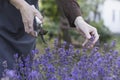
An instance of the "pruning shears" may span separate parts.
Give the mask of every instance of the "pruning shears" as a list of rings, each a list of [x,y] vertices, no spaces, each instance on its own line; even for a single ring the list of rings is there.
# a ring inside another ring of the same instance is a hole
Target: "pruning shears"
[[[35,37],[39,37],[40,36],[43,42],[46,44],[44,37],[44,35],[46,35],[48,31],[45,30],[41,27],[43,27],[42,23],[38,17],[35,17],[34,24],[35,28],[34,26],[35,33]]]

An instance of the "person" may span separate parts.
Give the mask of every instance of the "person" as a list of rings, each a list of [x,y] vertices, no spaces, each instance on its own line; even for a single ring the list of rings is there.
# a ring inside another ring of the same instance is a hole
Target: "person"
[[[76,27],[76,29],[82,36],[86,38],[82,45],[83,46],[85,46],[89,41],[92,36],[93,35],[95,39],[94,40],[91,45],[88,46],[88,48],[92,48],[95,44],[99,38],[99,35],[96,28],[92,26],[85,22],[83,18],[82,19],[82,14],[81,13],[79,3],[78,5],[77,0],[56,0],[58,5],[60,9],[64,14],[67,18],[69,22],[71,27]]]
[[[43,20],[43,18],[40,12],[37,10],[38,6],[38,0],[0,0],[0,78],[2,75],[3,70],[2,63],[5,59],[6,60],[8,65],[8,68],[11,69],[13,68],[13,64],[14,60],[13,55],[14,53],[18,53],[20,55],[25,55],[29,53],[34,49],[36,44],[36,40],[35,37],[31,36],[34,30],[33,26],[34,18],[36,15],[42,22]],[[97,32],[96,28],[86,23],[82,17],[80,12],[80,8],[76,0],[57,0],[58,5],[64,13],[68,20],[71,26],[76,28],[76,31],[79,31],[86,39],[84,43],[83,41],[83,46],[88,42],[92,35],[94,35],[95,38],[93,42],[90,47],[94,47],[93,46],[99,38],[99,36]]]

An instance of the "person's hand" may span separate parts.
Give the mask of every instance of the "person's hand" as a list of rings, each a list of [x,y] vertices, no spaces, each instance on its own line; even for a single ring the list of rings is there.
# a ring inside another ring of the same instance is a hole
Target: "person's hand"
[[[41,21],[42,19],[42,17],[38,10],[34,8],[36,7],[32,6],[31,6],[27,4],[28,5],[24,5],[26,6],[20,8],[20,10],[22,18],[24,25],[25,32],[30,33],[30,34],[34,35],[34,33],[32,32],[34,32],[33,27],[34,18],[37,16]],[[32,34],[32,33],[33,33],[33,34]]]
[[[96,28],[92,26],[85,22],[81,16],[80,16],[76,18],[74,23],[78,32],[81,34],[83,35],[81,36],[84,36],[86,38],[83,44],[81,45],[84,46],[89,42],[89,41],[92,36],[94,36],[94,40],[93,40],[92,44],[89,45],[88,48],[93,47],[99,38],[99,36]]]
[[[24,26],[25,32],[29,33],[27,34],[32,34],[34,37],[34,33],[33,26],[34,18],[37,16],[42,22],[43,18],[39,11],[32,5],[32,6],[28,4],[25,0],[11,0],[11,2],[18,10],[19,8],[22,18],[22,19]]]

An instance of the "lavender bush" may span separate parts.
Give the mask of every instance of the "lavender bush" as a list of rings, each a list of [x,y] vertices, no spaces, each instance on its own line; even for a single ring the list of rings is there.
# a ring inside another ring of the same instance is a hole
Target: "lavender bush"
[[[100,48],[97,46],[90,50],[86,48],[80,49],[75,49],[74,46],[71,45],[70,44],[68,49],[65,49],[65,46],[68,44],[65,42],[64,41],[61,47],[56,46],[58,45],[58,41],[56,39],[54,43],[54,48],[45,48],[45,53],[40,55],[40,56],[35,57],[36,54],[41,53],[37,50],[33,50],[31,54],[27,56],[28,57],[24,59],[18,58],[18,54],[14,55],[16,62],[13,70],[8,70],[6,67],[4,73],[4,78],[8,78],[10,80],[120,80],[120,58],[119,53],[118,51],[114,49],[115,45],[115,41],[114,41],[110,44],[104,44],[104,48]]]

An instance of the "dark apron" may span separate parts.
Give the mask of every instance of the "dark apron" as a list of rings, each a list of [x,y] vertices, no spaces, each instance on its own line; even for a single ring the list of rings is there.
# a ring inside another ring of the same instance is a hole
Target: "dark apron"
[[[2,63],[6,60],[8,65],[8,68],[11,69],[13,68],[14,59],[13,56],[16,52],[17,53],[20,55],[26,55],[30,53],[35,47],[36,43],[36,39],[30,35],[28,34],[24,31],[24,27],[23,25],[21,16],[19,11],[13,6],[7,1],[9,0],[0,0],[0,79],[3,71]],[[35,4],[33,5],[37,6],[37,0],[25,0],[30,4]]]

